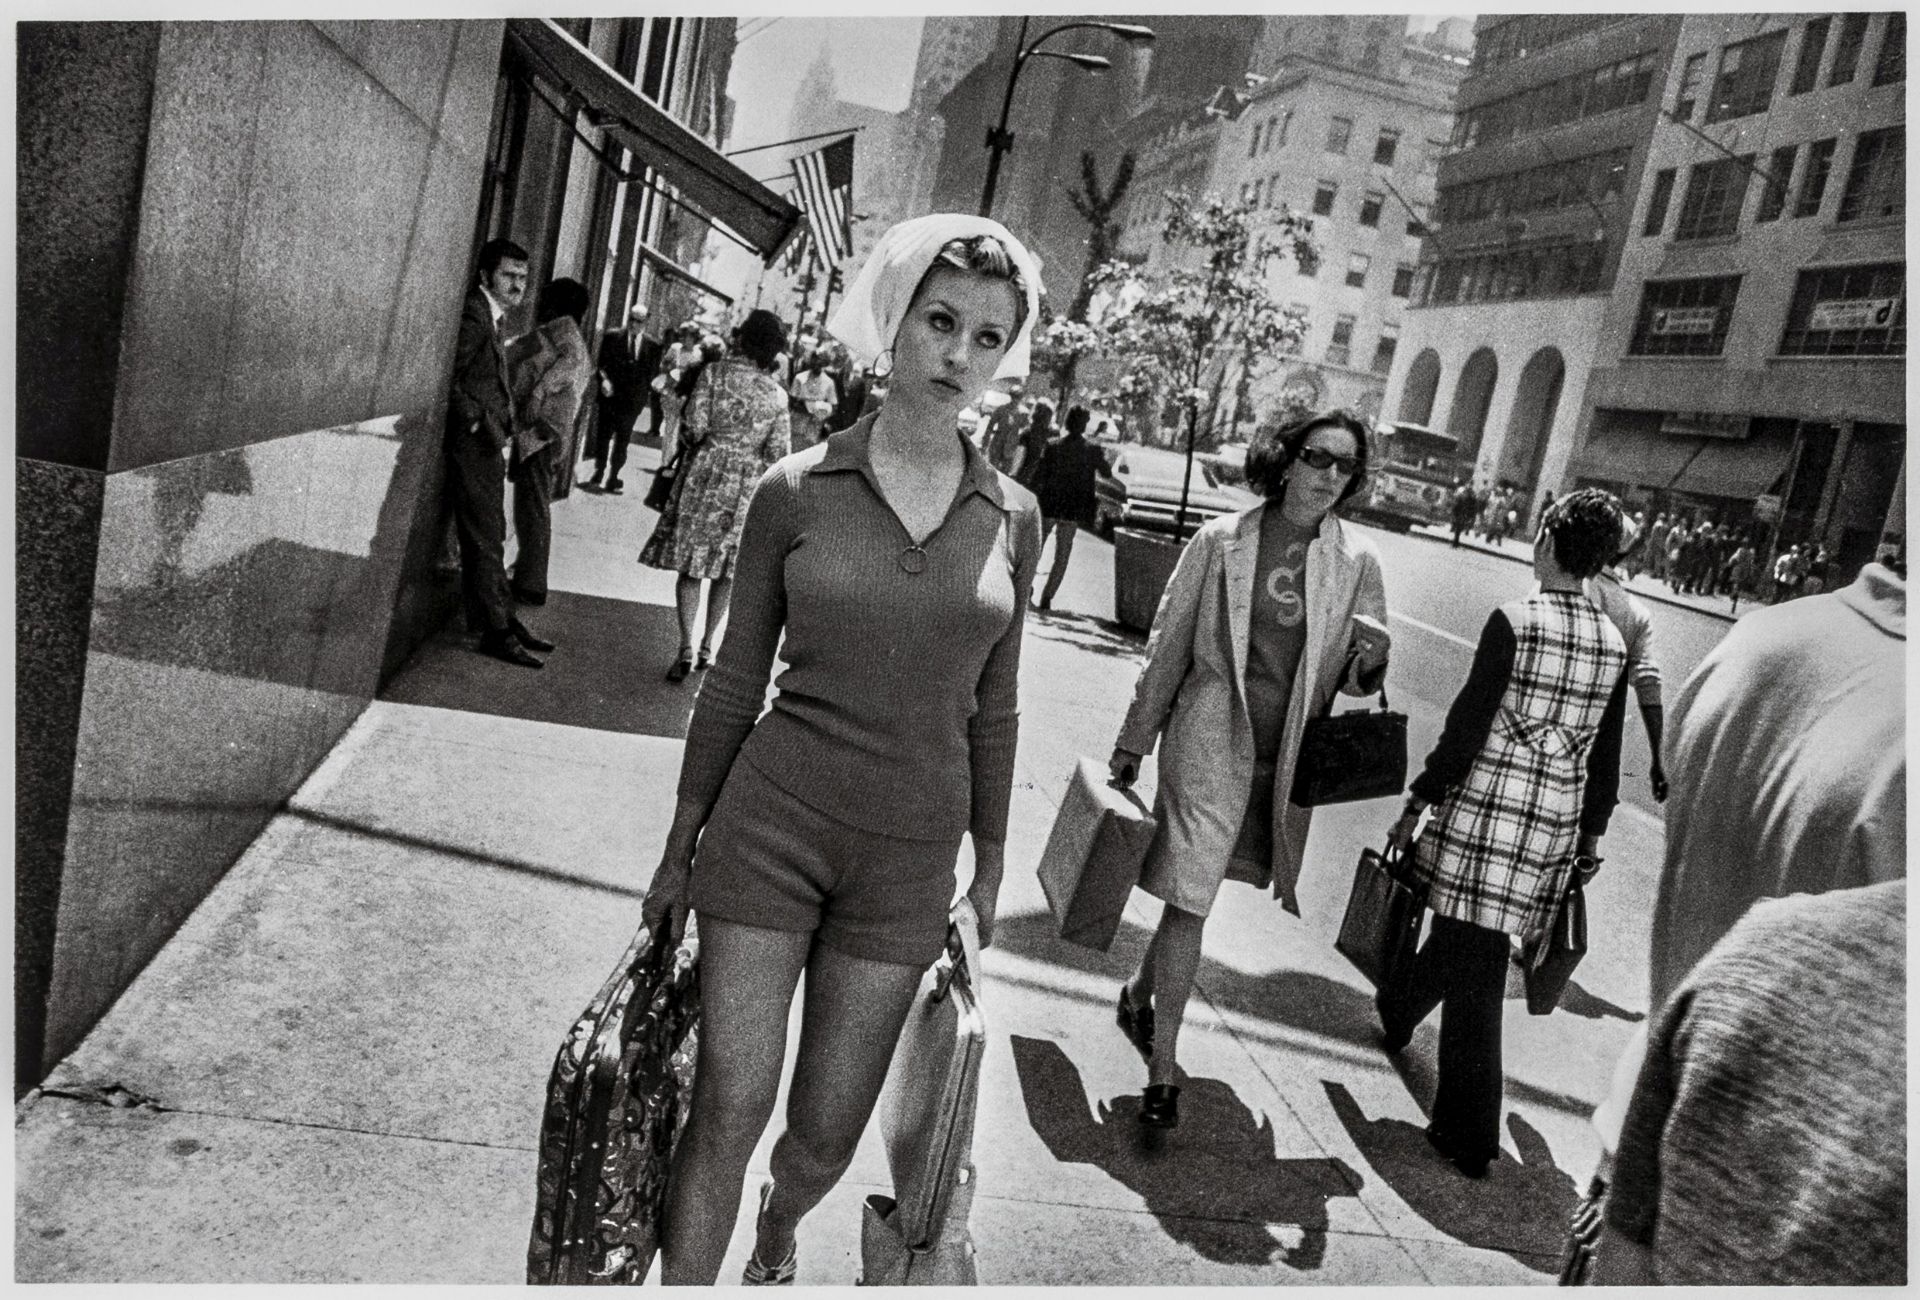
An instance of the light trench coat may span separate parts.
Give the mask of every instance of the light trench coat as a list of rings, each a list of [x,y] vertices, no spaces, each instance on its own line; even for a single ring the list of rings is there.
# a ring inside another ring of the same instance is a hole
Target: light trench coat
[[[1247,809],[1255,765],[1255,741],[1245,688],[1251,614],[1263,505],[1209,522],[1188,542],[1160,602],[1135,694],[1116,743],[1122,749],[1145,756],[1163,738],[1155,809],[1160,825],[1143,870],[1142,888],[1186,912],[1206,915],[1224,877]],[[1289,912],[1299,915],[1296,889],[1313,812],[1289,800],[1305,722],[1330,710],[1337,688],[1359,696],[1379,687],[1376,672],[1363,687],[1353,674],[1339,680],[1352,642],[1351,619],[1357,613],[1386,622],[1384,586],[1377,552],[1372,542],[1329,513],[1308,548],[1305,581],[1307,639],[1295,677],[1276,763],[1271,890]]]

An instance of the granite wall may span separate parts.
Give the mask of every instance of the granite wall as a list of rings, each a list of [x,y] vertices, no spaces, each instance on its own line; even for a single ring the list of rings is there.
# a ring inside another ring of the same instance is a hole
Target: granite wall
[[[15,1085],[29,1084],[74,1046],[373,697],[392,644],[411,645],[437,611],[416,592],[401,627],[393,619],[403,586],[430,566],[439,505],[439,414],[468,264],[502,37],[499,21],[22,25],[21,267],[48,259],[44,287],[22,274],[19,526],[37,536],[21,548],[19,916],[16,937],[20,1036]],[[74,124],[73,109],[97,113],[107,142]],[[104,109],[72,85],[115,92]],[[67,96],[70,111],[24,109]]]

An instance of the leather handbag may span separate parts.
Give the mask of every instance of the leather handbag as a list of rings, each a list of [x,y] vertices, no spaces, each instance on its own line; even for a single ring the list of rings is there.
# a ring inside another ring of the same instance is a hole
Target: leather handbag
[[[1544,931],[1529,937],[1523,948],[1523,968],[1527,1008],[1532,1015],[1548,1015],[1554,1010],[1588,948],[1587,911],[1581,882],[1577,872]]]
[[[1336,943],[1336,950],[1349,959],[1379,990],[1391,989],[1404,979],[1417,947],[1426,898],[1426,889],[1405,879],[1400,855],[1386,856],[1371,848],[1363,850]]]
[[[1103,952],[1111,945],[1157,829],[1153,815],[1136,794],[1115,788],[1096,761],[1082,756],[1065,793],[1036,872],[1062,939]]]
[[[1383,680],[1379,695],[1380,709],[1325,715],[1307,720],[1295,765],[1290,799],[1296,806],[1307,807],[1396,796],[1405,788],[1408,763],[1407,715],[1390,711]],[[1344,681],[1355,660],[1350,654],[1339,679]]]
[[[679,465],[677,457],[653,471],[655,477],[644,498],[644,506],[663,514],[671,498],[679,472]]]
[[[673,1151],[690,1108],[700,1006],[696,945],[673,946],[662,932],[642,928],[559,1048],[548,1085],[537,1152],[535,1216],[526,1259],[529,1284],[641,1284],[658,1250]]]

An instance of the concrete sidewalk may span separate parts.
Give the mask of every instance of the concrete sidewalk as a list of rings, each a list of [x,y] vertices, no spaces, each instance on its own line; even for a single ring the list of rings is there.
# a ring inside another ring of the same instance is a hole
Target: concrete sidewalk
[[[653,518],[638,502],[648,478],[631,467],[627,497],[577,494],[557,509],[555,597],[529,620],[562,646],[538,675],[494,663],[443,637],[417,655],[84,1043],[16,1113],[16,1279],[46,1282],[308,1282],[511,1284],[522,1280],[541,1095],[555,1048],[638,924],[640,898],[664,838],[692,688],[660,680],[674,652],[670,577],[633,562]],[[973,1227],[982,1282],[997,1284],[1541,1283],[1551,1281],[1568,1213],[1597,1153],[1585,1119],[1645,1002],[1645,903],[1659,854],[1658,823],[1623,806],[1591,899],[1598,945],[1560,1014],[1536,1020],[1508,1001],[1506,1153],[1484,1182],[1466,1182],[1432,1155],[1419,1129],[1433,1087],[1433,1022],[1396,1065],[1377,1050],[1368,987],[1331,947],[1357,855],[1392,819],[1389,802],[1323,810],[1302,884],[1303,920],[1243,886],[1221,896],[1183,1042],[1182,1124],[1161,1151],[1144,1149],[1134,1119],[1145,1070],[1111,1021],[1114,992],[1145,946],[1158,906],[1137,892],[1114,950],[1097,954],[1056,940],[1033,870],[1076,756],[1105,754],[1134,680],[1140,644],[1112,627],[1111,548],[1083,536],[1054,613],[1030,621],[1023,666],[1023,725],[999,937],[984,958],[984,997],[993,1030],[982,1082]],[[857,1277],[860,1199],[888,1187],[883,1154],[871,1132],[845,1181],[801,1227],[800,1283],[846,1285]],[[737,1280],[749,1247],[750,1215],[742,1212],[722,1280]],[[1415,716],[1415,750],[1431,741],[1444,701]],[[749,1177],[763,1175],[771,1130]]]

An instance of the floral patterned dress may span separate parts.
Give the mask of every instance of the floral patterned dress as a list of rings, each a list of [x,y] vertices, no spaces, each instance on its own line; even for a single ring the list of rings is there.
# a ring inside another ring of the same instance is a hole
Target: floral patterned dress
[[[791,437],[787,397],[777,378],[742,359],[729,357],[711,363],[701,375],[682,412],[679,453],[681,468],[668,503],[638,559],[651,567],[674,570],[689,578],[730,580],[751,493],[764,471],[790,451]]]

